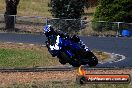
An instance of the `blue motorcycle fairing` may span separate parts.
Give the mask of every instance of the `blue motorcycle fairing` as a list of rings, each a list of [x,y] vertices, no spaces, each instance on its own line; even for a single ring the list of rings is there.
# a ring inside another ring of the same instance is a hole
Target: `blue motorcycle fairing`
[[[73,41],[71,37],[67,37],[66,35],[60,34],[53,30],[52,31],[48,31],[50,30],[49,28],[45,28],[45,34],[48,39],[47,43],[46,41],[46,45],[48,49],[48,50],[51,54],[53,56],[57,56],[59,59],[59,61],[61,64],[68,63],[75,67],[77,67],[81,65],[85,65],[88,64],[90,66],[96,66],[98,64],[98,60],[94,54],[87,48],[89,47],[84,46],[86,45],[82,43],[80,39],[79,43],[78,41],[74,41],[74,38]],[[57,48],[55,50],[55,47],[59,47]]]

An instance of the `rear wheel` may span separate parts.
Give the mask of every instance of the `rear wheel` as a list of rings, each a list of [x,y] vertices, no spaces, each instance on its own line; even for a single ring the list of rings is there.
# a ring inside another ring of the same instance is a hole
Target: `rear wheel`
[[[82,65],[78,64],[72,64],[73,67],[80,67]]]
[[[86,58],[88,59],[84,59],[84,63],[83,61],[84,64],[88,64],[90,67],[95,66],[98,64],[98,59],[97,58],[92,52],[88,51],[89,52],[86,52],[85,56],[82,58]],[[85,60],[86,60],[86,61],[85,61]]]
[[[98,64],[98,59],[95,57],[91,57],[93,58],[89,58],[89,63],[88,64],[90,67],[95,66]]]

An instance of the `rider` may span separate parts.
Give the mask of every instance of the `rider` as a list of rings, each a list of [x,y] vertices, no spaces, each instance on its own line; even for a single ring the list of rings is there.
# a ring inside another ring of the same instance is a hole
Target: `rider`
[[[81,45],[81,47],[87,51],[89,51],[88,47],[84,44],[83,43],[77,35],[73,35],[71,38],[68,34],[65,33],[65,35],[62,31],[58,30],[60,31],[55,31],[51,25],[47,25],[47,27],[46,25],[44,29],[46,37],[49,37],[47,38],[51,41],[49,47],[51,51],[55,51],[55,52],[61,49],[62,48],[58,45],[62,44],[62,38],[65,39],[70,39],[72,41]]]
[[[57,35],[59,34],[55,31],[54,30],[52,26],[50,25],[46,25],[44,28],[45,34],[47,38],[48,36],[48,41],[50,42],[49,45],[48,49],[49,47],[49,51],[51,51],[51,55],[54,56],[56,56],[58,52],[61,48],[59,45],[62,41],[62,38],[61,40],[60,35]],[[46,43],[48,43],[47,41]]]

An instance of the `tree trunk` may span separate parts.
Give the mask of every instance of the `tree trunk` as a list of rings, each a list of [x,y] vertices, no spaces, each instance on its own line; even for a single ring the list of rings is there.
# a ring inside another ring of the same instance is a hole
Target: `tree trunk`
[[[16,16],[15,16],[17,13],[17,5],[18,5],[20,0],[5,0],[6,4],[6,9],[4,17],[5,17],[5,30],[10,31],[15,31],[15,26]]]

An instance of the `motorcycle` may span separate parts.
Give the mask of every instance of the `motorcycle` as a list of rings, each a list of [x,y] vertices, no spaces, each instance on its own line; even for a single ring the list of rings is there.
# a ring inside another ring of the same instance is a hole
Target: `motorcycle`
[[[89,65],[90,67],[95,66],[98,64],[98,60],[96,56],[91,52],[85,44],[83,44],[79,37],[75,35],[71,37],[69,35],[59,31],[55,31],[51,26],[52,25],[48,25],[44,27],[44,31],[47,38],[46,43],[45,41],[46,45],[46,48],[47,46],[48,50],[53,57],[55,57],[56,56],[59,60],[60,63],[64,65],[64,64],[68,63],[74,67],[79,67],[81,65]]]

